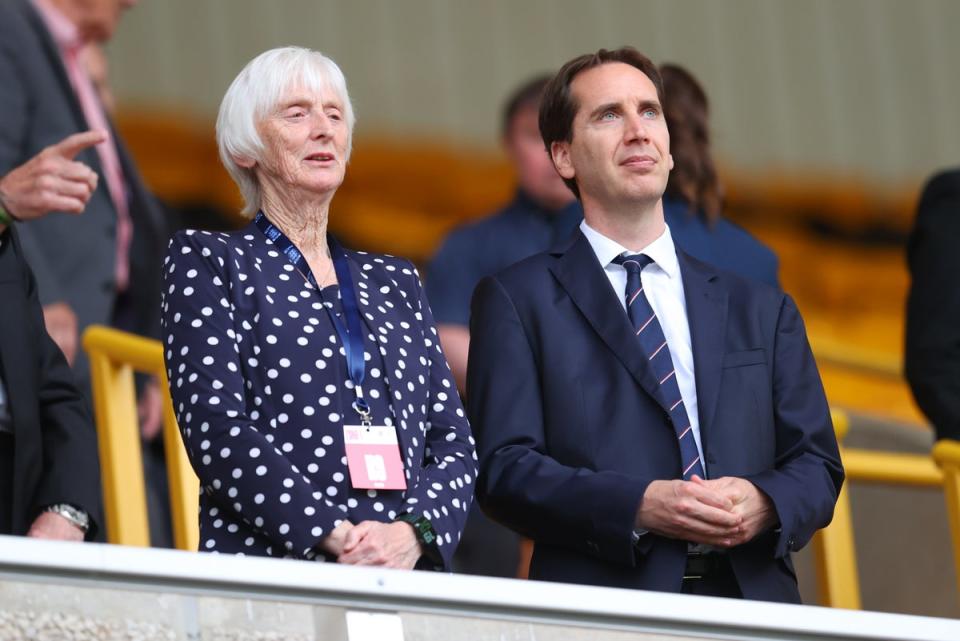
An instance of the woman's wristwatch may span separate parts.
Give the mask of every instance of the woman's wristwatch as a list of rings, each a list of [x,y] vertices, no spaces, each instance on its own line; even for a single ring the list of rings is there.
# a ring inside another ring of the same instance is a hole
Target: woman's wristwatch
[[[413,528],[417,540],[421,545],[424,556],[434,563],[442,565],[443,561],[437,543],[437,535],[429,519],[423,516],[412,513],[405,513],[397,516],[395,521],[404,522],[410,524]]]
[[[46,512],[51,512],[59,515],[81,530],[85,534],[88,532],[90,525],[89,515],[83,510],[66,503],[61,503],[48,506],[43,510]]]

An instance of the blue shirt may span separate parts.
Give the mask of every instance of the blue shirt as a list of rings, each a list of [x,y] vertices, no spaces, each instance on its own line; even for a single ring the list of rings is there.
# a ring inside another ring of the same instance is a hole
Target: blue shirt
[[[519,189],[513,201],[490,217],[458,228],[448,235],[428,267],[425,289],[437,323],[469,325],[470,302],[474,288],[481,279],[534,254],[544,251],[572,234],[582,219],[582,209],[577,201],[558,211],[549,211],[539,205]]]
[[[742,228],[723,218],[709,225],[696,211],[690,211],[685,202],[664,197],[663,202],[664,216],[677,247],[696,259],[721,269],[775,286],[779,288],[777,256],[774,252]]]

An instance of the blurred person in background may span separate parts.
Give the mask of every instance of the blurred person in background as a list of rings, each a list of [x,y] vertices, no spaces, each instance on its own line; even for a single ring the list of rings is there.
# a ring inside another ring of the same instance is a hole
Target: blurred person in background
[[[82,218],[54,214],[21,227],[20,234],[24,252],[35,273],[48,330],[74,368],[80,388],[89,394],[89,365],[78,340],[90,324],[103,324],[150,337],[159,337],[158,313],[160,260],[167,231],[160,205],[147,191],[134,164],[113,127],[110,117],[84,61],[89,59],[88,46],[103,44],[112,37],[124,10],[136,3],[131,0],[11,0],[0,4],[0,152],[0,171],[13,167],[66,135],[94,128],[109,132],[109,139],[82,153],[80,159],[97,173],[99,181]],[[142,395],[141,412],[147,419],[143,428],[152,438],[161,423],[160,397],[155,384]]]
[[[87,166],[73,159],[85,150],[108,139],[105,132],[82,132],[57,143],[0,178],[0,368],[0,533],[72,541],[95,537],[102,524],[97,440],[88,405],[77,388],[63,354],[45,330],[35,279],[25,258],[13,223],[35,221],[52,211],[80,214],[96,188],[99,177]]]
[[[543,146],[537,121],[541,96],[550,76],[542,75],[531,79],[516,88],[505,102],[501,117],[501,141],[516,175],[517,189],[513,200],[502,209],[481,220],[456,229],[444,240],[428,267],[425,286],[438,326],[441,342],[461,392],[466,389],[467,356],[469,348],[469,306],[473,289],[481,279],[546,248],[570,235],[582,218],[582,210],[558,174]],[[519,535],[486,518],[478,507],[473,506],[454,564],[455,572],[507,577],[524,576],[529,560],[529,546],[521,547]]]
[[[326,232],[331,201],[343,180],[350,155],[354,115],[342,72],[332,60],[312,50],[289,47],[266,51],[248,64],[231,84],[221,104],[216,130],[221,158],[242,193],[251,223],[237,233],[179,232],[171,242],[165,263],[162,317],[166,361],[175,411],[190,460],[201,481],[200,514],[201,550],[235,554],[334,560],[348,564],[449,569],[472,499],[476,467],[473,439],[416,270],[408,260],[345,250]]]
[[[938,174],[928,182],[923,191],[907,250],[907,261],[911,276],[911,285],[908,296],[906,319],[905,373],[917,403],[934,427],[937,439],[960,440],[960,249],[960,168]]]
[[[777,258],[773,251],[756,239],[748,232],[722,216],[723,194],[710,146],[709,105],[704,89],[689,71],[675,64],[662,64],[660,68],[664,89],[664,114],[670,134],[674,167],[670,174],[663,200],[664,216],[677,246],[695,258],[720,268],[779,287]]]
[[[543,146],[537,122],[541,96],[550,76],[542,74],[515,89],[504,105],[501,121],[501,141],[516,175],[517,189],[513,200],[502,209],[481,220],[456,229],[444,240],[427,268],[425,284],[438,326],[441,341],[460,390],[465,390],[469,333],[470,296],[480,279],[546,248],[570,235],[582,218],[582,210],[558,174]]]

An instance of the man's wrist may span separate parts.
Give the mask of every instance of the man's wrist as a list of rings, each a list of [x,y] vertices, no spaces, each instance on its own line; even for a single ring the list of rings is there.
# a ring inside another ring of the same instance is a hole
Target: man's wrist
[[[85,534],[90,530],[90,522],[89,515],[83,510],[67,503],[59,503],[45,507],[43,512],[51,512],[56,514],[63,518],[79,529]]]

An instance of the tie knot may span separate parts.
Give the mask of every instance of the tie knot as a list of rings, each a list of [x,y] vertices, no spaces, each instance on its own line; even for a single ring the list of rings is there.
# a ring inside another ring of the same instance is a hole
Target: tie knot
[[[623,255],[615,257],[612,262],[622,265],[628,273],[639,273],[648,265],[654,262],[652,258],[644,254],[632,254],[624,256]]]

